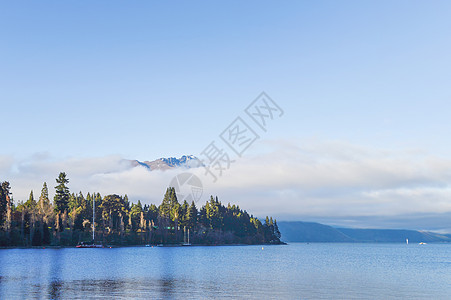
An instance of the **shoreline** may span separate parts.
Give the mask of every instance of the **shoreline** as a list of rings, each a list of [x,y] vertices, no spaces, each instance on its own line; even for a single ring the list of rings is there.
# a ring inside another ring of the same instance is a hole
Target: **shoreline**
[[[147,246],[148,245],[107,245],[102,248],[95,248],[98,249],[121,248],[130,248],[134,247],[138,248],[143,247],[148,248],[159,247],[163,248],[178,247],[204,247],[227,246],[269,246],[288,245],[288,243],[283,242],[276,244],[269,244],[271,243],[263,244],[194,244],[187,246],[180,244],[169,244],[163,245],[159,244],[157,245],[155,244]],[[0,250],[13,249],[59,249],[72,248],[76,248],[76,246],[56,246],[33,246],[27,247],[23,246],[17,247],[0,247]]]

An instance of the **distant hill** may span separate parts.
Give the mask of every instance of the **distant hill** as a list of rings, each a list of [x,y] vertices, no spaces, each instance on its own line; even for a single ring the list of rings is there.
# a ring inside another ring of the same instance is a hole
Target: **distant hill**
[[[435,242],[451,242],[451,235],[443,235],[435,233],[422,231],[408,230],[378,229],[362,229],[340,228],[336,228],[326,225],[310,222],[289,222],[281,221],[277,223],[282,236],[282,240],[286,242],[369,242],[392,243],[403,243],[408,239],[412,243],[426,242],[430,243]]]
[[[409,230],[402,230],[380,229],[355,229],[341,228],[337,230],[342,232],[354,240],[360,242],[395,242],[404,242],[409,238],[409,242],[413,242],[417,243],[422,242],[450,242],[451,240],[448,236],[430,232]]]
[[[338,230],[330,226],[325,225],[317,223],[309,222],[282,222],[277,223],[280,231],[282,235],[282,240],[286,242],[353,242],[354,240]]]

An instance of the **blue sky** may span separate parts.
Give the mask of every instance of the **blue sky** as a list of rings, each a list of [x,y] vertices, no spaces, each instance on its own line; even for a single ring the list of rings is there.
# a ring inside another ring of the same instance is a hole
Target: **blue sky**
[[[291,154],[292,147],[312,152],[316,160],[323,162],[332,156],[337,159],[348,153],[363,168],[364,164],[357,153],[378,153],[376,157],[396,157],[388,164],[410,166],[424,160],[410,171],[421,178],[415,180],[417,187],[447,187],[448,170],[441,170],[436,181],[424,178],[424,174],[435,174],[435,166],[446,166],[450,159],[451,145],[447,137],[450,129],[451,38],[451,3],[447,1],[263,1],[174,1],[170,4],[156,1],[94,1],[42,1],[0,3],[0,94],[3,146],[1,152],[2,179],[12,180],[17,196],[24,198],[19,178],[29,176],[41,184],[43,180],[38,174],[23,176],[24,166],[45,159],[62,163],[82,159],[117,157],[143,160],[199,153],[228,126],[261,91],[266,91],[286,112],[248,152],[248,160],[269,148],[275,151],[288,144],[279,155]],[[445,195],[440,198],[446,204],[424,211],[430,213],[451,213],[451,206]],[[330,182],[318,187],[338,202],[347,197],[330,188]],[[291,218],[331,216],[326,210],[296,215]],[[363,212],[348,211],[350,216],[361,216]],[[384,203],[392,201],[388,196],[379,200]],[[381,206],[378,215],[383,215],[386,208]],[[367,193],[375,191],[365,183]],[[330,149],[341,149],[332,155]],[[421,205],[415,213],[422,213]],[[397,189],[407,188],[403,183]]]

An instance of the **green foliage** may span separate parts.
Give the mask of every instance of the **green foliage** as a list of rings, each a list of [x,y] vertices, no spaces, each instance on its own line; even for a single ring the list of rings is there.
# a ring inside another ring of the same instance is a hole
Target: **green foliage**
[[[37,203],[34,199],[33,191],[31,191],[30,194],[29,198],[27,202],[25,202],[25,206],[29,209],[31,210],[35,208],[37,204]]]
[[[280,240],[281,236],[281,234],[278,227],[277,222],[278,221],[274,220],[274,236],[278,239]]]
[[[159,208],[159,212],[161,217],[174,221],[179,218],[180,213],[179,208],[180,210],[180,205],[178,202],[175,190],[175,188],[171,187],[167,188],[167,189],[162,202]]]
[[[68,205],[70,196],[69,189],[66,185],[69,181],[66,177],[66,173],[62,172],[61,172],[56,180],[58,184],[55,188],[56,189],[56,193],[54,197],[54,208],[56,213],[62,213],[68,209]]]
[[[193,200],[191,204],[188,208],[186,212],[185,218],[186,220],[186,224],[185,226],[190,229],[194,228],[198,221],[198,211],[195,205],[194,201]]]
[[[95,217],[96,239],[105,243],[121,245],[136,244],[156,244],[160,243],[177,244],[182,243],[189,231],[191,244],[217,244],[240,243],[246,244],[267,243],[280,243],[280,233],[276,221],[267,216],[264,225],[259,219],[252,216],[238,206],[229,204],[225,206],[213,195],[199,210],[194,202],[179,204],[174,187],[168,187],[159,208],[155,204],[143,205],[140,200],[136,204],[130,202],[127,195],[122,196],[114,194],[103,197],[98,193],[87,193],[86,198],[82,192],[69,194],[67,175],[62,172],[57,179],[56,193],[52,204],[49,200],[47,184],[44,182],[39,201],[35,202],[33,190],[26,202],[19,202],[17,207],[12,206],[9,182],[3,182],[0,189],[0,226],[0,245],[19,246],[63,245],[74,245],[79,242],[92,240],[92,226],[93,202],[95,202]]]
[[[7,207],[8,199],[10,192],[10,186],[9,182],[5,181],[1,183],[0,190],[0,226],[3,226],[4,221],[6,217]]]
[[[44,182],[43,185],[43,187],[41,191],[41,194],[38,201],[39,212],[42,214],[49,210],[50,204],[49,196],[48,192],[48,188],[46,182]]]
[[[130,215],[132,230],[136,230],[140,227],[141,219],[141,214],[143,213],[143,209],[140,201],[139,200],[137,204],[132,204],[130,212]]]

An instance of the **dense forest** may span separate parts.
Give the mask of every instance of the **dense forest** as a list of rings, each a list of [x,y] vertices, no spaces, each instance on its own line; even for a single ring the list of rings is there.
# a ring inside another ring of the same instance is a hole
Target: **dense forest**
[[[11,188],[9,182],[2,182],[0,190],[0,246],[26,247],[35,246],[73,246],[81,242],[92,241],[93,203],[95,207],[95,232],[96,242],[109,245],[180,244],[186,241],[188,231],[191,244],[279,244],[281,235],[276,220],[267,217],[264,223],[238,207],[229,203],[226,207],[216,198],[212,197],[199,210],[194,203],[178,202],[175,189],[171,187],[167,189],[160,205],[142,205],[140,201],[131,204],[127,196],[112,195],[102,196],[98,193],[88,193],[85,197],[81,191],[77,194],[71,193],[68,187],[69,180],[63,171],[56,180],[55,194],[53,202],[50,201],[48,187],[45,181],[37,201],[32,190],[27,201],[20,201],[15,205],[10,192]]]

